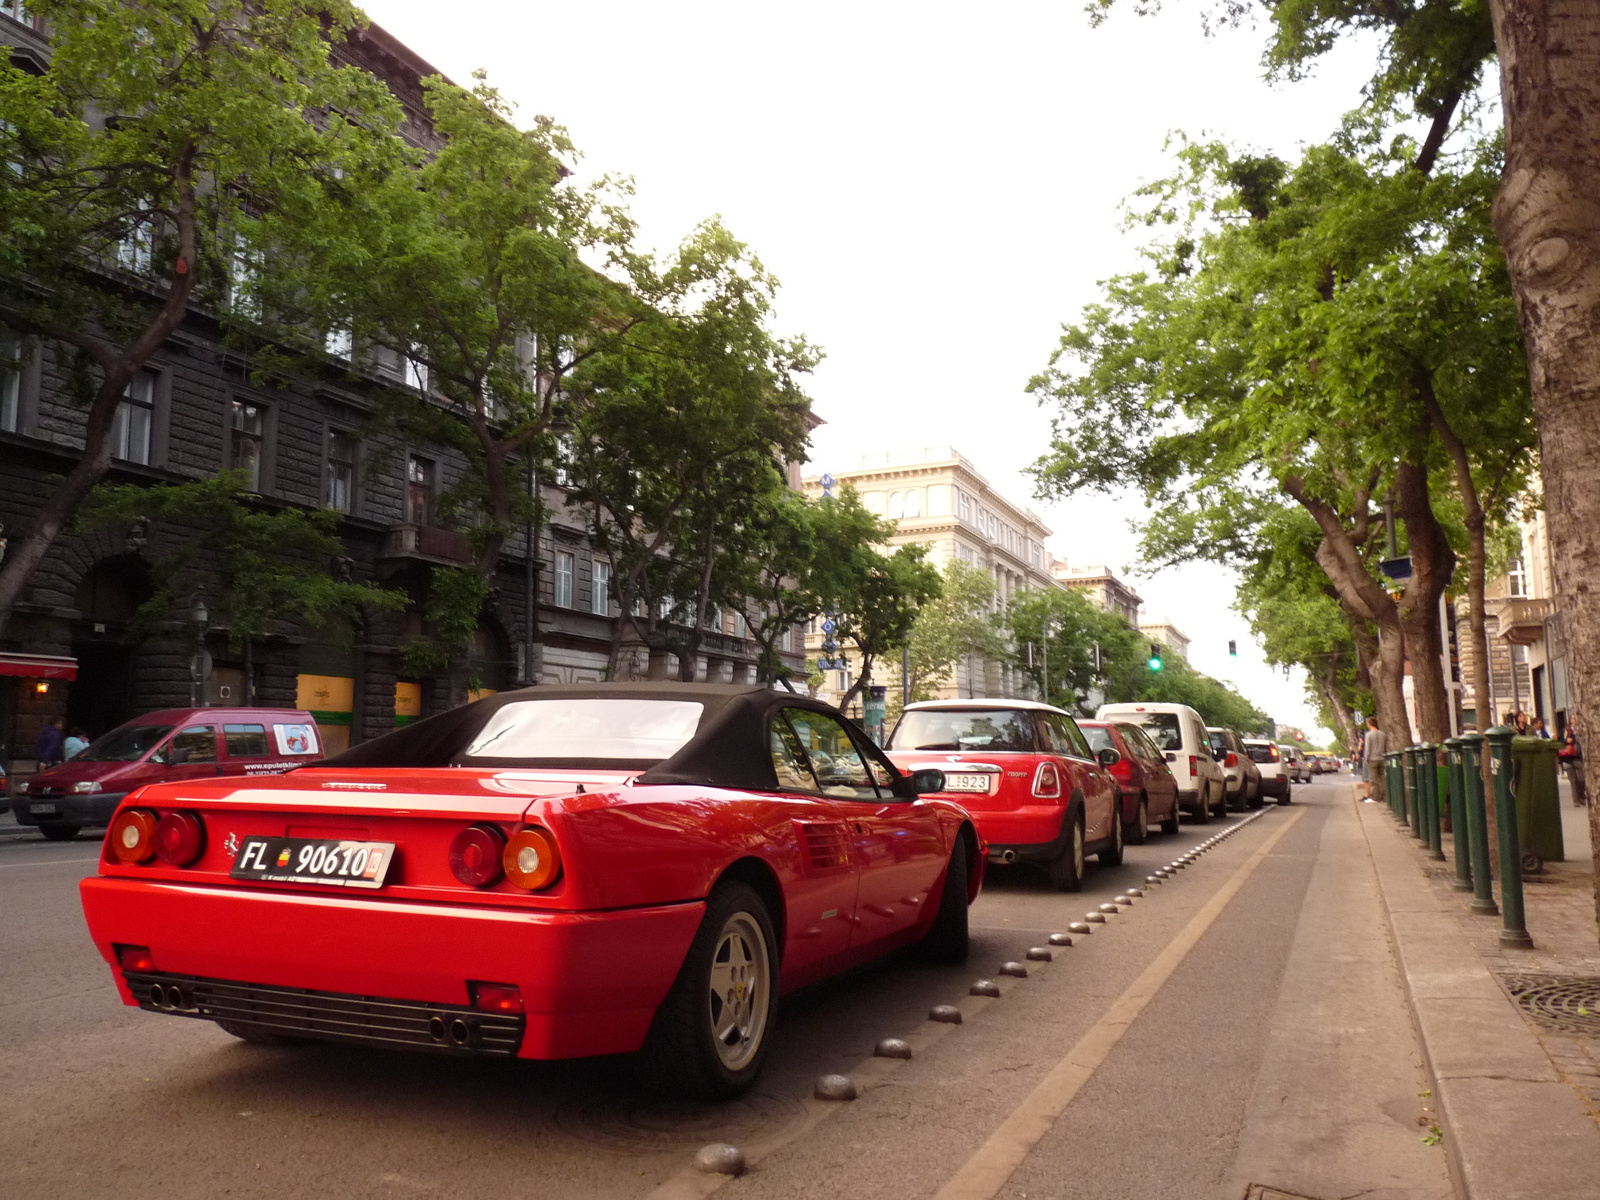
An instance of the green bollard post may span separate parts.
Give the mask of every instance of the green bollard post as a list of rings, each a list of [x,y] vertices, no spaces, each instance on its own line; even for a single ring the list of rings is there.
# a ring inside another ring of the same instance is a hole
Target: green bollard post
[[[1495,813],[1499,844],[1503,927],[1498,939],[1503,946],[1532,948],[1533,942],[1526,928],[1517,814],[1511,785],[1512,769],[1511,743],[1516,731],[1501,725],[1485,734],[1494,774]]]
[[[1388,797],[1392,812],[1397,822],[1403,823],[1405,819],[1404,812],[1404,789],[1399,752],[1391,752],[1385,756],[1385,769],[1387,773]]]
[[[1412,774],[1410,762],[1410,751],[1408,747],[1397,753],[1397,765],[1401,780],[1401,820],[1409,829],[1412,824]]]
[[[1437,745],[1425,743],[1419,747],[1418,763],[1421,782],[1420,795],[1424,813],[1424,825],[1430,860],[1443,862],[1447,859],[1442,848],[1442,815],[1438,788]]]
[[[1471,855],[1468,838],[1463,770],[1463,742],[1458,736],[1446,739],[1449,803],[1452,819],[1453,850],[1455,861],[1454,891],[1469,892],[1473,890],[1471,871]]]
[[[1405,750],[1408,776],[1408,795],[1410,816],[1413,835],[1417,840],[1426,843],[1427,839],[1422,789],[1422,772],[1420,764],[1420,747],[1414,746]]]
[[[1462,736],[1463,760],[1463,780],[1466,790],[1466,813],[1471,856],[1474,899],[1471,904],[1471,911],[1485,915],[1499,915],[1499,908],[1494,899],[1489,853],[1486,808],[1481,769],[1484,735],[1473,733]]]

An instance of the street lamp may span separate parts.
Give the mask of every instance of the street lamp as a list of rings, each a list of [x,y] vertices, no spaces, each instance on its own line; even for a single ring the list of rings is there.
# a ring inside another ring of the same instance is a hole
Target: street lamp
[[[196,591],[192,601],[190,617],[195,627],[195,653],[191,663],[192,703],[194,707],[204,706],[204,684],[210,673],[210,662],[205,647],[205,640],[209,619],[209,612],[202,592]]]

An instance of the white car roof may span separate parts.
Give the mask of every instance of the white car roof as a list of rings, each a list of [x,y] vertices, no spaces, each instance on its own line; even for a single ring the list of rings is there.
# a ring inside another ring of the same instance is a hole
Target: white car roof
[[[1011,710],[1023,709],[1042,711],[1067,716],[1073,715],[1064,710],[1042,702],[1024,699],[992,698],[975,698],[971,699],[945,699],[915,702],[905,707],[904,712],[949,709],[967,710],[976,709]]]

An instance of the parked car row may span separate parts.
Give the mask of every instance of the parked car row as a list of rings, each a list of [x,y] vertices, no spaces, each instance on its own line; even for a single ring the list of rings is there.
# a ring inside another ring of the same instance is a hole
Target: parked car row
[[[65,796],[96,796],[112,815],[97,874],[80,885],[87,923],[127,1005],[208,1021],[247,1041],[329,1040],[471,1055],[551,1059],[627,1052],[660,1087],[709,1099],[739,1095],[760,1073],[779,996],[906,946],[938,962],[966,956],[969,911],[990,864],[1035,864],[1063,892],[1081,888],[1089,855],[1118,866],[1127,843],[1178,830],[1182,813],[1199,822],[1289,791],[1283,751],[1222,728],[1208,730],[1193,708],[1169,704],[1108,705],[1082,724],[1062,709],[1027,700],[946,700],[907,705],[883,751],[830,705],[798,694],[729,685],[601,684],[500,693],[322,759],[308,713],[192,709],[149,715],[95,744],[121,748],[29,780],[30,815],[41,828],[90,822],[99,812],[70,806]]]

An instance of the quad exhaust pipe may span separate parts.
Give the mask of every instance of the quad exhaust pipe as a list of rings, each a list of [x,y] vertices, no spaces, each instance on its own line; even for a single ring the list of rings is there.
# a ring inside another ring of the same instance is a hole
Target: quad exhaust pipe
[[[444,1016],[436,1015],[430,1018],[428,1027],[431,1040],[437,1045],[446,1045],[457,1048],[471,1048],[477,1044],[477,1029],[474,1024],[461,1017],[456,1017],[447,1021]]]
[[[178,984],[163,985],[158,982],[150,986],[148,994],[151,1004],[158,1008],[172,1010],[186,1010],[192,1006],[190,998]]]

